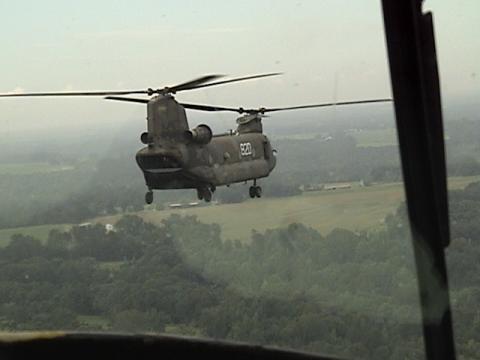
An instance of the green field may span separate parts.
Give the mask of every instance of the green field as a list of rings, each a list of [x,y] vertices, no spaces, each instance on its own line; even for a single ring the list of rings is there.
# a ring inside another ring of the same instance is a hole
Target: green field
[[[404,198],[403,186],[400,182],[363,187],[355,186],[350,189],[310,192],[297,196],[282,198],[266,198],[250,200],[237,204],[212,205],[194,208],[163,210],[159,211],[151,210],[145,210],[135,214],[156,225],[173,214],[186,215],[195,215],[203,222],[220,224],[222,228],[222,233],[225,239],[238,239],[242,241],[249,241],[252,230],[262,232],[266,230],[284,226],[296,222],[303,223],[316,229],[325,234],[336,228],[343,228],[353,230],[369,230],[381,226],[386,215],[395,211]],[[5,246],[13,234],[21,234],[33,236],[45,242],[51,229],[57,229],[67,231],[72,225],[60,224],[4,229],[0,230],[0,247]],[[471,182],[480,181],[480,176],[449,178],[449,189],[462,189]],[[110,223],[114,224],[123,215],[117,215],[97,218],[93,221],[105,224]],[[109,264],[114,267],[119,264]]]
[[[384,129],[361,129],[353,131],[349,131],[348,134],[352,136],[356,141],[358,147],[371,147],[394,146],[398,146],[397,132],[397,128],[386,128]],[[448,136],[445,136],[445,140],[448,140]],[[468,153],[471,153],[471,150],[469,149]]]
[[[252,230],[261,232],[296,222],[303,223],[316,229],[325,234],[336,228],[343,228],[353,230],[369,230],[382,225],[386,215],[395,211],[404,198],[403,183],[391,183],[364,187],[354,187],[350,189],[312,192],[304,193],[303,195],[283,198],[269,198],[250,200],[237,204],[212,205],[198,208],[177,209],[157,211],[147,210],[138,213],[144,220],[156,224],[160,224],[162,220],[173,214],[188,215],[196,215],[201,222],[221,224],[222,232],[225,239],[238,239],[242,241],[249,241]],[[462,188],[471,182],[480,180],[479,176],[475,177],[449,178],[449,188],[454,189]],[[109,216],[96,219],[100,223],[115,223],[121,216]]]
[[[395,128],[388,128],[384,129],[362,129],[348,130],[347,134],[351,136],[356,140],[357,146],[362,147],[376,147],[397,145],[397,132]],[[329,134],[315,133],[301,134],[293,134],[272,136],[272,140],[283,140],[287,139],[294,140],[306,140],[319,138],[323,135],[326,136]]]
[[[390,128],[386,129],[377,129],[361,130],[349,133],[354,137],[359,147],[377,147],[384,146],[397,145],[397,133],[395,128]]]
[[[78,315],[77,320],[81,325],[90,326],[104,330],[108,330],[109,323],[108,320],[107,320],[100,316],[84,315]]]

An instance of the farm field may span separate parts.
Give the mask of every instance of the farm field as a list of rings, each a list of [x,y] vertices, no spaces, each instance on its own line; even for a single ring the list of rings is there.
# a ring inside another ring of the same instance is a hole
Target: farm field
[[[350,135],[354,137],[359,147],[373,147],[388,146],[397,145],[397,134],[395,128],[388,128],[384,129],[374,129],[362,130],[350,133]]]
[[[250,200],[237,204],[227,204],[203,206],[195,208],[185,208],[156,211],[152,210],[145,210],[135,214],[147,221],[156,224],[160,224],[162,220],[173,214],[197,216],[200,221],[208,223],[218,223],[222,229],[222,234],[225,239],[249,241],[252,230],[260,232],[298,222],[312,227],[325,234],[336,228],[345,228],[353,231],[360,230],[369,230],[382,225],[386,215],[394,212],[404,198],[403,187],[402,183],[390,183],[364,187],[354,186],[350,189],[310,192],[297,196],[282,198],[266,198]],[[30,235],[42,241],[46,240],[51,229],[66,231],[73,225],[65,224],[55,224],[4,229],[0,229],[0,247],[6,246],[14,234]],[[449,178],[449,189],[460,189],[472,182],[480,180],[479,176]],[[122,215],[98,217],[92,221],[104,224],[110,223],[114,224]]]
[[[173,214],[197,216],[200,221],[208,223],[217,223],[221,226],[224,239],[249,241],[253,229],[260,232],[298,222],[312,227],[325,234],[336,228],[343,228],[353,230],[368,230],[381,226],[386,215],[395,212],[398,206],[404,199],[403,183],[377,184],[369,187],[354,187],[350,189],[310,192],[297,196],[282,198],[267,198],[250,200],[237,204],[231,204],[213,205],[195,208],[185,208],[156,211],[152,210],[146,210],[136,213],[146,221],[158,224]],[[458,177],[449,179],[449,189],[462,189],[471,182],[480,180],[478,177]],[[116,222],[122,215],[97,218],[93,220],[104,224]]]

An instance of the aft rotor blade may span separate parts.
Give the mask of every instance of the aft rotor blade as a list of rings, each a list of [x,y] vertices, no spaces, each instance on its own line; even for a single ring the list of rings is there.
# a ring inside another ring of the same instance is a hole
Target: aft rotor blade
[[[221,111],[229,111],[241,113],[243,112],[243,109],[236,108],[222,107],[218,106],[202,105],[194,104],[180,103],[183,107],[189,109],[193,110],[206,111],[212,112]]]
[[[0,97],[37,97],[60,96],[95,96],[118,95],[141,94],[148,94],[148,90],[125,90],[123,91],[102,91],[70,92],[49,92],[27,93],[8,93],[0,94]]]
[[[127,102],[142,103],[144,104],[149,102],[149,100],[147,99],[143,99],[129,98],[113,96],[108,96],[104,99],[111,100],[122,101]]]
[[[232,79],[215,82],[191,87],[182,89],[183,90],[190,90],[195,89],[212,86],[220,85],[229,83],[242,81],[261,78],[281,75],[283,73],[269,73],[265,74],[261,74],[243,77],[236,78]]]
[[[330,103],[317,104],[297,106],[290,107],[274,108],[264,108],[258,109],[258,112],[264,113],[267,112],[282,111],[299,109],[314,108],[324,107],[337,106],[351,105],[358,104],[377,103],[384,102],[391,102],[393,99],[373,99],[369,100],[349,101],[342,102]],[[246,110],[246,112],[253,111],[251,110]]]
[[[328,103],[305,105],[295,106],[291,107],[273,108],[246,109],[242,107],[238,108],[207,105],[181,103],[182,106],[188,109],[196,110],[213,112],[222,111],[229,111],[236,112],[241,114],[246,113],[251,114],[281,111],[301,109],[314,108],[334,106],[350,105],[357,104],[376,103],[383,102],[391,102],[393,99],[374,99],[370,100],[350,101],[332,103]]]

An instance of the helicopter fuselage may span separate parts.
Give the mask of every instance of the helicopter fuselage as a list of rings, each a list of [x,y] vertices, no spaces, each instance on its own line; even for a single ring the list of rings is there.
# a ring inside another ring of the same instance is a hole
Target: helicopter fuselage
[[[261,133],[248,133],[240,134],[221,134],[212,137],[211,141],[206,144],[183,143],[167,144],[160,146],[150,145],[140,150],[136,156],[137,163],[144,174],[147,186],[151,189],[197,189],[205,187],[209,188],[267,177],[274,168],[276,164],[275,154],[267,137]]]
[[[257,179],[267,177],[276,165],[276,159],[269,140],[262,132],[261,117],[250,115],[237,119],[238,126],[237,131],[213,136],[210,126],[202,124],[193,129],[189,128],[184,106],[180,105],[171,95],[158,95],[147,102],[147,132],[142,135],[141,139],[147,146],[137,152],[136,161],[144,175],[148,191],[146,195],[146,203],[151,203],[153,199],[152,190],[171,189],[196,189],[198,198],[210,201],[213,193],[218,186],[253,180],[254,184],[249,188],[249,193],[252,198],[261,196],[261,187],[256,185]]]

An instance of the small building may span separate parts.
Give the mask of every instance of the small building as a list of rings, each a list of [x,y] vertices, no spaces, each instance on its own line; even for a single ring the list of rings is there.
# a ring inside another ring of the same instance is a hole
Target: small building
[[[300,190],[305,192],[316,191],[321,191],[324,187],[324,185],[322,184],[306,184],[308,185],[303,185],[300,189]]]
[[[173,204],[169,204],[169,208],[174,209],[182,208],[183,206],[183,204],[179,203],[175,203]]]
[[[335,190],[346,189],[350,189],[352,187],[351,184],[347,184],[343,183],[345,184],[333,184],[325,185],[324,189],[327,190]]]

